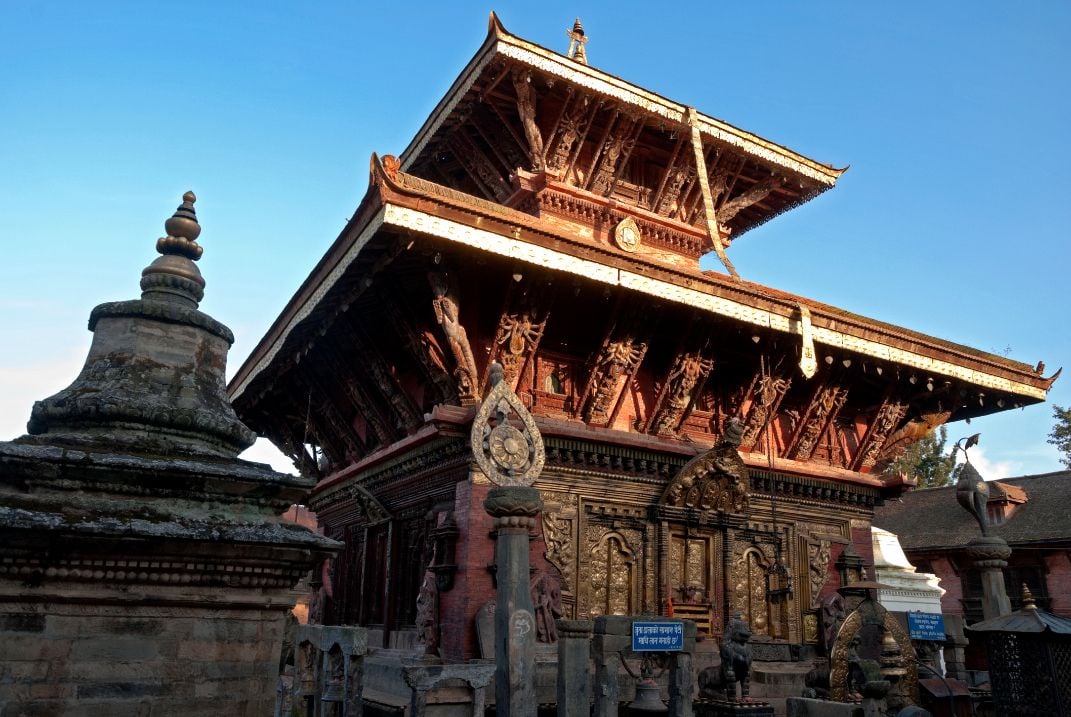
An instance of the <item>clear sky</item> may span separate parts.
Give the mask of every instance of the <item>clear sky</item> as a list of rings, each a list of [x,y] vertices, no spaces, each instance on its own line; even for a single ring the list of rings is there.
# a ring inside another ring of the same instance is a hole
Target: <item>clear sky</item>
[[[0,440],[22,434],[32,403],[71,383],[89,346],[86,318],[96,303],[137,297],[140,271],[154,256],[153,244],[186,188],[197,192],[207,288],[202,308],[236,332],[230,370],[236,369],[343,226],[365,192],[370,153],[399,153],[485,38],[488,4],[466,2],[409,3],[33,2],[7,1],[0,22],[0,235],[5,270],[0,295]],[[729,251],[741,276],[859,313],[1034,364],[1071,368],[1068,285],[1071,221],[1071,2],[601,3],[501,3],[495,8],[509,31],[560,52],[567,48],[566,30],[579,13],[588,32],[590,64],[827,163],[852,166],[835,189],[741,238]],[[988,478],[1059,469],[1058,454],[1045,440],[1053,422],[1049,404],[948,427],[951,437],[983,432],[974,460]],[[1071,374],[1056,383],[1049,400],[1071,405]]]

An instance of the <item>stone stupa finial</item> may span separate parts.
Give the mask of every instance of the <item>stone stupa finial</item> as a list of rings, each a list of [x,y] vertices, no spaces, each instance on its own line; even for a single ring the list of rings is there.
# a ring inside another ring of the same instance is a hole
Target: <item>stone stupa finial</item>
[[[142,272],[141,286],[143,293],[142,299],[179,303],[196,308],[203,296],[205,283],[197,266],[193,263],[203,255],[203,249],[196,241],[201,231],[193,204],[197,198],[191,190],[183,194],[182,203],[165,223],[165,237],[157,239],[156,248],[161,255]]]

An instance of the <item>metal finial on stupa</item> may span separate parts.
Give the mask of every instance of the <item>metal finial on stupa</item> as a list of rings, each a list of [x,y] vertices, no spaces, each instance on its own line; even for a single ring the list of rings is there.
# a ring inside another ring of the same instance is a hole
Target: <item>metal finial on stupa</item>
[[[1022,589],[1021,600],[1023,609],[1037,609],[1036,603],[1031,591],[1025,582],[1022,585]]]
[[[581,64],[587,65],[588,63],[586,55],[585,44],[588,40],[583,27],[579,18],[577,17],[571,30],[567,30],[567,35],[570,39],[570,44],[567,56]]]
[[[196,241],[201,231],[193,204],[197,200],[193,191],[187,191],[182,198],[182,203],[165,223],[166,236],[157,240],[156,249],[162,255],[152,262],[142,273],[141,285],[143,299],[177,303],[195,308],[203,296],[205,283],[195,263],[202,255],[203,249]]]

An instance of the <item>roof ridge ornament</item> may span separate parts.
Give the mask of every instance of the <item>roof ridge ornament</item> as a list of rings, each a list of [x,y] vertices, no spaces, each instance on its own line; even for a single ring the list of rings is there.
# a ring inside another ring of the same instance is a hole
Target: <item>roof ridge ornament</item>
[[[542,437],[531,415],[504,377],[504,370],[501,364],[494,362],[490,369],[490,382],[492,387],[476,414],[470,435],[471,447],[476,463],[490,481],[497,486],[531,486],[542,471],[545,461],[545,451]],[[523,426],[523,431],[515,427],[509,421],[511,412],[517,417]]]
[[[567,35],[570,39],[570,45],[566,55],[580,64],[589,65],[584,45],[588,42],[588,38],[581,23],[579,17],[576,17],[572,29],[567,30]]]

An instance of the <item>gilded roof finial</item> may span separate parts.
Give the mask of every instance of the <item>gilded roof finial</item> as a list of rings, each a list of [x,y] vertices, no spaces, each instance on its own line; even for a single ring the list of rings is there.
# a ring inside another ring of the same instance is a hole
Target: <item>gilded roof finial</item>
[[[1037,607],[1033,596],[1025,581],[1022,585],[1022,595],[1021,597],[1023,609],[1037,609]]]
[[[166,237],[158,239],[156,247],[159,253],[165,255],[173,254],[186,257],[194,261],[198,260],[203,254],[203,249],[195,242],[201,231],[193,205],[196,200],[196,196],[192,191],[188,191],[183,194],[182,203],[165,223]]]
[[[201,231],[193,205],[197,198],[192,191],[186,191],[182,203],[165,223],[166,236],[157,240],[156,249],[162,255],[142,271],[141,287],[143,299],[179,303],[196,308],[203,295],[205,283],[195,263],[202,255],[203,249],[196,241]]]
[[[571,30],[567,30],[567,35],[571,40],[567,56],[581,64],[587,65],[588,61],[586,55],[586,51],[584,46],[587,42],[588,38],[585,33],[579,17],[577,17]]]

